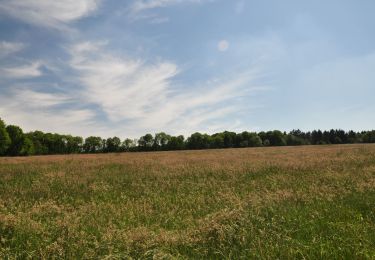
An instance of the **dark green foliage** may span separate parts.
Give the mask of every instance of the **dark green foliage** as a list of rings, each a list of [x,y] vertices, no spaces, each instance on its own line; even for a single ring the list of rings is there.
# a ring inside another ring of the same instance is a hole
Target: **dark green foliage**
[[[314,131],[316,130],[312,131],[311,136],[311,143],[315,145],[315,144],[319,144],[319,142],[322,142],[323,138],[323,134],[320,130],[316,131]]]
[[[154,136],[150,133],[140,137],[139,140],[126,138],[123,142],[117,136],[106,139],[99,137],[90,136],[83,141],[82,137],[76,136],[45,133],[38,131],[31,132],[24,134],[20,127],[11,125],[5,127],[4,123],[0,118],[0,155],[16,156],[23,155],[67,154],[82,153],[101,153],[124,152],[155,151],[181,150],[188,149],[207,149],[238,148],[268,146],[286,146],[342,144],[367,143],[375,143],[375,130],[359,132],[350,131],[346,132],[339,129],[327,131],[315,130],[311,132],[304,132],[298,129],[293,130],[288,133],[277,130],[257,133],[244,131],[240,133],[226,131],[210,135],[197,132],[186,139],[182,135],[176,136],[172,136],[163,132],[157,133]]]
[[[226,148],[235,147],[237,134],[233,132],[231,132],[225,131],[224,133],[223,131],[224,141],[224,147]]]
[[[262,141],[265,146],[269,143],[270,146],[283,146],[287,145],[286,138],[285,133],[284,135],[281,131],[275,130],[273,131],[263,132],[259,133],[260,138],[261,136]]]
[[[5,123],[0,119],[0,155],[4,155],[8,149],[10,144],[11,144],[11,140],[7,131],[5,127]]]
[[[25,138],[22,130],[20,127],[12,125],[8,125],[6,128],[7,131],[11,140],[11,143],[7,151],[7,154],[11,156],[21,155],[21,152],[23,148]]]
[[[247,147],[257,147],[262,146],[262,141],[260,137],[255,133],[243,132],[242,135],[242,141],[244,145],[242,146]]]
[[[85,143],[83,147],[84,152],[89,153],[94,153],[102,151],[103,144],[102,139],[103,138],[97,137],[92,136],[85,139]]]
[[[155,150],[165,150],[168,146],[168,144],[171,140],[171,136],[163,132],[159,133],[156,133],[154,138],[154,142],[153,146]]]
[[[43,132],[39,131],[36,131],[28,133],[25,135],[32,141],[34,146],[34,150],[35,154],[42,155],[49,154],[49,151],[47,146],[45,134]]]
[[[34,144],[33,143],[29,138],[25,137],[24,136],[23,141],[22,148],[19,154],[19,155],[26,156],[35,154]]]
[[[309,143],[304,139],[300,137],[296,136],[292,134],[288,134],[286,138],[287,142],[287,145],[291,146],[306,145]]]
[[[375,130],[367,132],[363,135],[363,142],[366,143],[375,143]]]
[[[116,137],[112,137],[114,138],[108,138],[106,141],[105,148],[105,152],[119,152],[121,148],[121,142],[120,138]]]
[[[152,150],[152,147],[154,143],[154,139],[152,135],[151,134],[147,134],[144,136],[140,137],[139,141],[138,139],[138,144],[139,148],[145,150],[145,151]]]
[[[126,139],[125,139],[121,145],[121,151],[129,151],[136,146],[136,142],[135,141],[128,138]]]
[[[185,143],[184,136],[181,135],[176,137],[174,136],[171,137],[167,147],[168,147],[168,150],[180,150],[185,149]]]
[[[81,151],[83,144],[83,138],[81,137],[74,137],[70,135],[68,135],[65,137],[66,143],[66,152],[70,154],[71,153],[78,153]]]
[[[187,147],[190,149],[206,149],[210,148],[210,136],[206,135],[208,134],[194,133],[187,140]],[[225,139],[224,142],[225,144]]]

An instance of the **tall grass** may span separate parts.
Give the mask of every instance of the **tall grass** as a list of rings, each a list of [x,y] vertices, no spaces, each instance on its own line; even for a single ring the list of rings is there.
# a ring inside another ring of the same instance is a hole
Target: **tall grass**
[[[322,146],[240,149],[126,154],[52,156],[21,158],[0,158],[0,258],[107,258],[111,259],[140,258],[172,259],[177,258],[216,258],[307,259],[326,258],[367,259],[375,258],[375,145],[343,145],[339,146]]]

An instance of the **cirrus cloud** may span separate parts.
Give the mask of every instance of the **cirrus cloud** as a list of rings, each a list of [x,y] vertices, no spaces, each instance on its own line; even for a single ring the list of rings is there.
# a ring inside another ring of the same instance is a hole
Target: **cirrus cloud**
[[[111,132],[117,132],[121,136],[124,132],[132,136],[137,136],[146,132],[166,131],[174,133],[189,133],[200,129],[210,131],[214,129],[232,128],[239,125],[238,120],[223,123],[219,120],[242,109],[242,104],[236,104],[236,100],[262,88],[257,87],[254,83],[258,75],[256,70],[250,69],[220,78],[195,83],[195,86],[180,86],[176,84],[178,77],[182,72],[175,63],[166,61],[150,62],[143,60],[126,57],[116,57],[106,50],[106,45],[102,43],[84,42],[69,47],[71,58],[70,65],[77,75],[77,80],[81,86],[78,92],[82,103],[95,104],[117,128],[115,131],[112,126]],[[206,127],[210,125],[216,125],[216,127]]]
[[[96,10],[99,4],[99,0],[61,0],[57,1],[23,0],[4,0],[0,2],[0,12],[25,22],[39,26],[53,28],[61,29],[65,28],[65,25],[81,18],[87,16]]]

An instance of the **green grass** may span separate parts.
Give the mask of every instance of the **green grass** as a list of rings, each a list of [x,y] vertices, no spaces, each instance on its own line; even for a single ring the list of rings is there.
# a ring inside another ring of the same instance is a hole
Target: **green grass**
[[[206,259],[241,259],[375,259],[375,145],[349,145],[340,146],[267,148],[130,154],[59,156],[0,159],[0,258],[8,259],[21,258],[97,258],[120,259],[128,258],[163,259],[183,258]]]

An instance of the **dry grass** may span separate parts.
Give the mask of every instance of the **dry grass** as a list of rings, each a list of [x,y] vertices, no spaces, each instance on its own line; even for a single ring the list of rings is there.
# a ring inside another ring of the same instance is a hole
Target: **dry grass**
[[[158,259],[191,258],[375,258],[375,145],[341,145],[337,146],[316,146],[169,152],[51,156],[8,158],[0,158],[0,258],[154,258]]]

